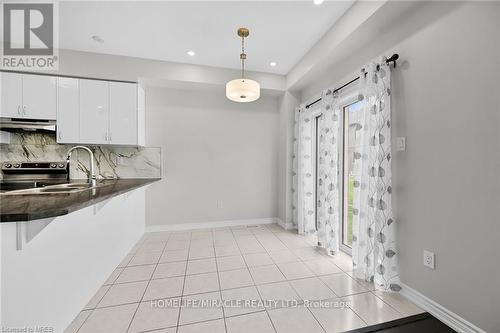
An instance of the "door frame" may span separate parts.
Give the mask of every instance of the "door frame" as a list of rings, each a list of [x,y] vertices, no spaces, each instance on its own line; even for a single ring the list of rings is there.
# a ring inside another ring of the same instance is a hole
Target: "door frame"
[[[322,115],[322,109],[320,105],[319,105],[310,110],[311,118],[315,120],[312,123],[312,132],[314,136],[313,146],[312,153],[312,159],[314,162],[314,172],[313,176],[314,190],[313,194],[314,198],[315,218],[315,230],[318,231],[318,211],[317,207],[318,203],[317,201],[318,185],[318,161],[317,157],[318,151],[318,123],[319,119]]]

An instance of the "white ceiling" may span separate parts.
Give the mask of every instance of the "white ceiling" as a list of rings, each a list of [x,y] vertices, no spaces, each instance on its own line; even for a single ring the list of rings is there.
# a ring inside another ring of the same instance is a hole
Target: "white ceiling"
[[[332,26],[352,4],[354,0],[325,2],[319,6],[314,5],[312,0],[304,1],[203,1],[199,2],[189,1],[108,1],[76,1],[60,2],[59,43],[61,48],[92,52],[120,55],[229,68],[239,68],[240,39],[236,35],[237,27],[246,26],[252,31],[245,44],[248,57],[246,65],[249,70],[280,74],[286,74],[302,57]],[[104,39],[104,43],[98,43],[91,39],[94,34]],[[189,50],[195,50],[196,56],[190,57],[185,53]],[[268,66],[271,60],[279,64],[275,67]]]

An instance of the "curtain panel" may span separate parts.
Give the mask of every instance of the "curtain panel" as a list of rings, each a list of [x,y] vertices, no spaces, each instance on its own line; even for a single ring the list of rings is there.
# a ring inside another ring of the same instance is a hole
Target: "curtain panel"
[[[363,101],[360,136],[354,154],[354,182],[353,205],[353,233],[352,256],[355,277],[369,281],[373,281],[377,289],[396,291],[401,289],[400,285],[395,236],[395,223],[392,215],[391,196],[392,192],[391,173],[391,162],[392,158],[391,145],[391,89],[390,68],[383,57],[379,62],[375,62],[368,65],[361,71],[359,83],[359,99]]]
[[[313,139],[313,119],[310,111],[304,107],[300,107],[297,117],[298,121],[297,163],[297,208],[298,230],[299,234],[308,234],[315,233],[316,229],[315,222],[315,200],[314,196],[315,186],[314,182]]]
[[[295,108],[294,115],[294,127],[293,144],[292,167],[292,218],[293,226],[297,228],[298,226],[298,151],[299,139],[298,141],[299,135],[299,117],[301,108],[300,106]]]
[[[318,231],[317,229],[318,244],[326,249],[332,254],[338,251],[340,242],[339,231],[340,212],[339,187],[339,144],[341,111],[339,101],[339,93],[331,90],[326,90],[322,92],[321,115],[319,119],[317,132],[318,134],[318,155],[317,208]]]

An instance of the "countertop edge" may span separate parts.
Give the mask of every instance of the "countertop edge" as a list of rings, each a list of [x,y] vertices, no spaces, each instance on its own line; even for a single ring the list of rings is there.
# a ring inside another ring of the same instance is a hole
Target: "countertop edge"
[[[134,190],[161,180],[161,178],[130,178],[121,180],[140,180],[144,182],[131,185],[121,189],[80,202],[68,205],[67,207],[58,207],[52,209],[49,207],[45,210],[34,213],[3,213],[0,208],[0,223],[19,222],[32,222],[40,219],[51,218],[62,216],[99,203],[120,195]]]

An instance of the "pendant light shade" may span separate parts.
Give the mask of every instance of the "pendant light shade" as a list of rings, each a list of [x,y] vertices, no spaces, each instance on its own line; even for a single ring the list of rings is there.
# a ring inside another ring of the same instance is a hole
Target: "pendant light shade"
[[[251,102],[259,99],[260,95],[260,84],[256,81],[245,78],[245,66],[246,55],[244,47],[244,38],[249,37],[249,30],[246,28],[239,28],[237,32],[238,36],[242,38],[242,51],[240,55],[241,63],[241,78],[232,80],[226,84],[226,97],[231,100],[237,102]]]
[[[226,85],[226,94],[227,98],[233,101],[238,102],[251,102],[259,99],[260,95],[260,84],[254,80],[246,79],[237,79],[229,81]]]

